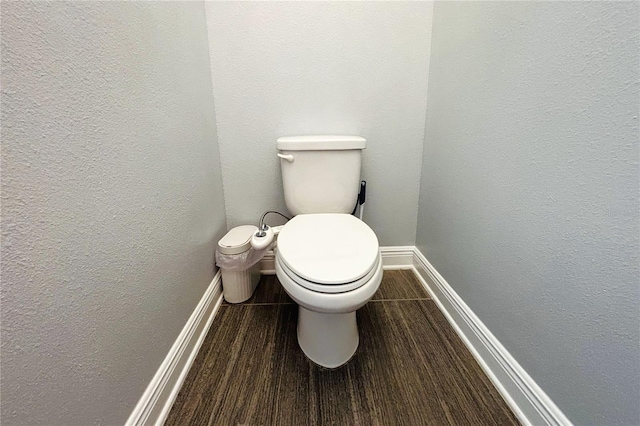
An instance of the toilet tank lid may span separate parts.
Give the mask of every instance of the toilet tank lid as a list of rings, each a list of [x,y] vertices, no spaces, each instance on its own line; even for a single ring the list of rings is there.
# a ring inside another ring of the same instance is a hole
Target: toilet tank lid
[[[366,139],[360,136],[342,135],[308,135],[304,136],[293,136],[281,137],[277,139],[277,150],[284,150],[307,151],[310,150],[348,150],[365,149],[366,145]]]

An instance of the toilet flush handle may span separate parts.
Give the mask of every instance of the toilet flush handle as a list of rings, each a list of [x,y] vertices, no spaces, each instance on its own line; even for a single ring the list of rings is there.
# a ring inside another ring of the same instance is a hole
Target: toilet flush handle
[[[277,156],[291,163],[294,162],[294,156],[290,154],[285,154],[277,153]]]

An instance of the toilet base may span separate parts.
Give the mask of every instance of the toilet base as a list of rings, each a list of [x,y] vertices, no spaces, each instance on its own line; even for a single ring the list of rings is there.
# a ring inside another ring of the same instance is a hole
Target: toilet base
[[[359,344],[359,337],[355,312],[331,314],[314,312],[299,305],[297,333],[299,346],[308,358],[313,362],[325,368],[337,368],[349,361],[356,351]]]

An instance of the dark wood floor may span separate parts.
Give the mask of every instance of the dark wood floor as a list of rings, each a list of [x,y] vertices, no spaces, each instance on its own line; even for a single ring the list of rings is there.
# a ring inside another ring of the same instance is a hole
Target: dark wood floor
[[[489,380],[411,271],[385,271],[383,282],[373,301],[357,312],[361,344],[350,362],[337,370],[325,370],[309,362],[298,347],[296,333],[297,307],[286,294],[274,276],[263,277],[252,299],[243,305],[222,305],[165,423],[169,425],[262,425],[373,425],[497,425],[518,424],[516,419]]]

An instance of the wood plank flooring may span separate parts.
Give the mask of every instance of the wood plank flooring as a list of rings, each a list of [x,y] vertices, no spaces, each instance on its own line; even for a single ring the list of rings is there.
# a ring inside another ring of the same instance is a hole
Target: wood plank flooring
[[[308,361],[298,346],[296,337],[297,307],[283,290],[275,276],[263,276],[253,298],[241,306],[223,303],[166,421],[167,425],[487,425],[519,424],[513,414],[411,271],[385,271],[382,284],[374,299],[357,312],[361,346],[348,364],[336,370],[321,369]]]

